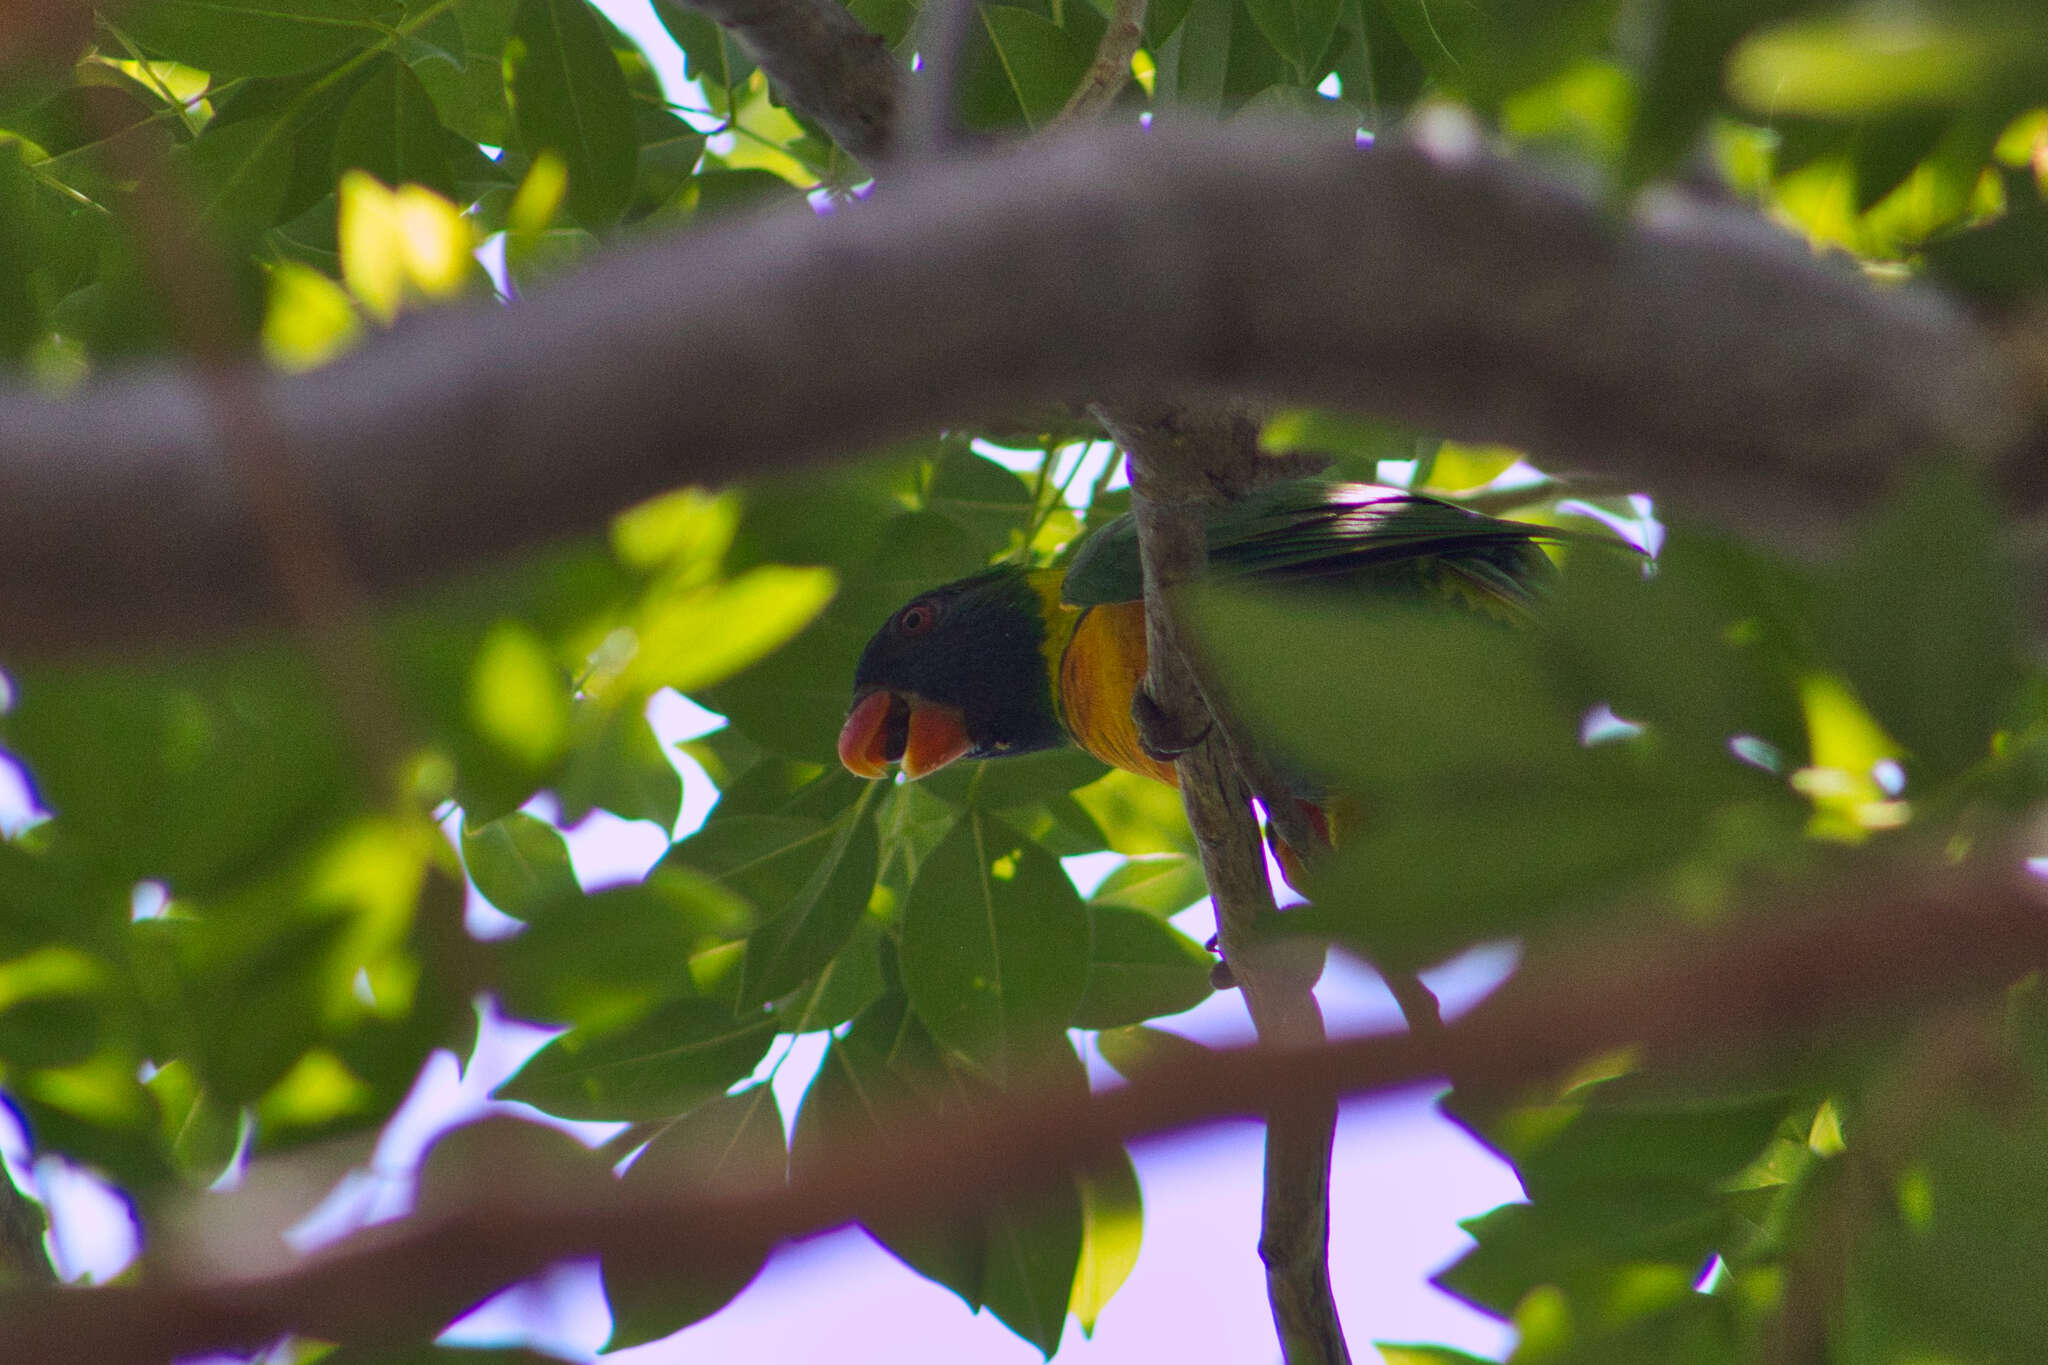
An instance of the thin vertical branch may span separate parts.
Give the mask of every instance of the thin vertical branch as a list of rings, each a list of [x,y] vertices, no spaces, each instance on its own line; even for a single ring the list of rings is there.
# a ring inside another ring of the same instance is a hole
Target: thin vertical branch
[[[1219,941],[1263,1044],[1312,1048],[1325,1040],[1324,1023],[1312,988],[1322,968],[1323,948],[1300,939],[1263,940],[1258,928],[1277,913],[1247,784],[1187,659],[1173,602],[1177,588],[1199,576],[1206,562],[1206,509],[1225,488],[1257,476],[1256,423],[1243,409],[1196,410],[1166,405],[1095,410],[1129,458],[1144,575],[1149,663],[1145,689],[1164,729],[1191,743],[1177,760],[1183,800],[1216,911]],[[1323,1097],[1268,1111],[1260,1250],[1275,1324],[1288,1365],[1343,1365],[1350,1360],[1328,1273],[1329,1176],[1337,1110],[1333,1100]]]

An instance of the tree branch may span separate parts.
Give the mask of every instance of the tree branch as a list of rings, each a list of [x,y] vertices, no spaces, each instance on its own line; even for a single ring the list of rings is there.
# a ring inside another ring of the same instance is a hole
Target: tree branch
[[[1249,793],[1216,711],[1206,700],[1182,643],[1177,600],[1180,588],[1202,576],[1206,563],[1206,512],[1223,488],[1256,478],[1258,421],[1240,408],[1097,407],[1095,411],[1129,460],[1143,574],[1148,661],[1145,695],[1163,727],[1191,745],[1177,760],[1181,795],[1215,909],[1219,943],[1263,1045],[1289,1049],[1314,1048],[1326,1038],[1313,987],[1322,967],[1323,945],[1273,939],[1267,931],[1277,913]],[[1349,1358],[1328,1273],[1329,1179],[1336,1120],[1334,1098],[1291,1102],[1268,1112],[1260,1251],[1277,1333],[1288,1365],[1347,1365]]]
[[[802,4],[781,0],[690,0],[693,6],[735,34],[753,55],[784,101],[820,125],[842,148],[870,165],[880,164],[890,153],[903,73],[881,38],[866,29],[844,4],[835,3]]]
[[[1451,1077],[1464,1090],[1504,1098],[1593,1056],[1637,1046],[1646,1067],[1712,1066],[1808,1056],[1813,1043],[1862,1027],[1894,1028],[1904,1012],[2001,988],[2048,964],[2048,891],[2033,879],[1992,871],[1919,873],[1898,863],[1840,889],[1843,898],[1818,909],[1756,913],[1710,929],[1682,925],[1535,953],[1508,984],[1462,1019],[1430,1034],[1373,1035],[1308,1049],[1252,1048],[1163,1063],[1117,1090],[1055,1102],[1015,1095],[944,1128],[900,1129],[824,1161],[788,1185],[714,1197],[621,1198],[615,1186],[567,1178],[560,1167],[494,1169],[485,1195],[372,1229],[269,1273],[30,1293],[0,1300],[0,1336],[11,1357],[52,1365],[122,1365],[264,1342],[293,1329],[343,1342],[388,1337],[409,1327],[427,1331],[498,1288],[566,1256],[622,1252],[673,1257],[677,1275],[701,1273],[766,1246],[885,1212],[894,1217],[964,1205],[1096,1161],[1116,1143],[1195,1124]]]
[[[1985,463],[2009,452],[2026,418],[1995,350],[1962,314],[1930,291],[1871,288],[1737,211],[1674,203],[1621,223],[1575,192],[1497,159],[1414,147],[1334,148],[1281,127],[1078,131],[1005,154],[916,169],[829,218],[799,210],[641,244],[519,304],[426,314],[311,375],[257,379],[362,582],[382,594],[549,538],[593,530],[630,502],[684,482],[719,483],[845,456],[870,444],[1039,400],[1230,392],[1365,411],[1464,438],[1514,442],[1556,466],[1606,471],[1751,524],[1824,531],[1876,493],[1889,470],[1934,451]],[[279,618],[261,544],[218,454],[199,383],[189,371],[152,366],[109,378],[68,399],[0,389],[0,600],[0,638],[16,651],[165,639]]]
[[[1059,117],[1061,123],[1077,123],[1093,118],[1111,105],[1131,79],[1131,63],[1142,42],[1147,0],[1117,0],[1088,71],[1063,108]]]

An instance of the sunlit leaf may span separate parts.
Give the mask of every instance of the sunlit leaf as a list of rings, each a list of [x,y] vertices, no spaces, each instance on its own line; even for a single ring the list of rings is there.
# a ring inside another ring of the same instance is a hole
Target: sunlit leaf
[[[664,685],[690,692],[720,682],[778,648],[807,626],[833,595],[836,577],[827,569],[789,567],[765,567],[748,570],[723,583],[658,597],[647,604],[638,628],[639,653],[632,667],[637,685],[650,689]]]
[[[507,622],[494,627],[484,640],[472,668],[469,686],[470,718],[479,733],[531,769],[543,768],[559,755],[567,739],[570,711],[569,682],[539,639],[523,626]]]
[[[273,269],[269,277],[269,293],[262,334],[265,357],[286,371],[315,368],[350,348],[361,335],[362,327],[346,292],[333,280],[305,266],[287,261]]]
[[[363,172],[349,171],[340,178],[339,242],[343,277],[351,292],[373,316],[388,322],[409,302],[447,298],[463,290],[478,270],[471,254],[475,244],[471,226],[453,203],[423,187],[410,185],[391,190]]]
[[[1079,1266],[1075,1275],[1070,1308],[1086,1335],[1091,1337],[1102,1312],[1136,1266],[1143,1229],[1143,1204],[1136,1173],[1127,1154],[1118,1153],[1108,1165],[1083,1174],[1078,1181],[1082,1202],[1084,1235]]]

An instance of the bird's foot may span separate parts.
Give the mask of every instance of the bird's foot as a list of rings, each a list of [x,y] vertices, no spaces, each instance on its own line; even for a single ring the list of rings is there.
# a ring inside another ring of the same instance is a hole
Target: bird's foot
[[[1140,746],[1148,757],[1162,763],[1171,763],[1203,741],[1213,727],[1213,721],[1206,719],[1199,731],[1191,735],[1163,710],[1147,690],[1141,686],[1133,693],[1131,712]]]

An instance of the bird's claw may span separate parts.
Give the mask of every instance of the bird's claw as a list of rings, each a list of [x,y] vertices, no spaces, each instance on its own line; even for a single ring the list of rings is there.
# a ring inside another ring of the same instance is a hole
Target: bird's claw
[[[1206,719],[1199,732],[1190,735],[1169,716],[1145,688],[1141,686],[1133,694],[1131,712],[1140,746],[1149,758],[1162,763],[1171,763],[1203,741],[1208,735],[1214,722]]]

